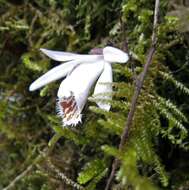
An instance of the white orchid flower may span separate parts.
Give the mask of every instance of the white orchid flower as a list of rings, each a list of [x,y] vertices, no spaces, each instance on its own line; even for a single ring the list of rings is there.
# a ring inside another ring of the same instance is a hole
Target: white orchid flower
[[[59,51],[55,51],[44,49],[39,49],[46,55],[56,61],[65,62],[60,65],[55,67],[40,77],[31,84],[29,88],[30,91],[33,91],[53,81],[57,80],[61,78],[66,77],[60,85],[57,96],[58,96],[58,104],[57,102],[58,113],[62,118],[63,126],[73,125],[77,125],[81,120],[81,113],[87,100],[87,98],[92,87],[96,81],[96,85],[94,89],[94,96],[98,98],[97,105],[102,109],[109,111],[110,107],[110,103],[107,101],[101,101],[101,99],[107,100],[111,99],[112,86],[110,85],[112,82],[112,70],[111,63],[117,62],[119,63],[123,63],[127,62],[129,58],[127,53],[124,52],[119,49],[112,47],[108,46],[102,49],[93,49],[90,54],[85,55],[73,53]],[[101,84],[106,83],[107,85]]]

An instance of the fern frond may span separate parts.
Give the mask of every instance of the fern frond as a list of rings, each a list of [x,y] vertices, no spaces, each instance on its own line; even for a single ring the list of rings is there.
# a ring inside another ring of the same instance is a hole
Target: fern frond
[[[60,136],[73,141],[77,144],[79,145],[86,144],[88,143],[88,139],[84,137],[78,135],[80,134],[77,134],[77,131],[70,127],[71,128],[63,128],[59,126],[53,125],[52,127],[59,137],[60,139]]]
[[[98,122],[103,128],[107,130],[107,132],[114,134],[119,135],[122,133],[123,127],[122,127],[124,123],[122,122],[116,122],[110,119],[105,120],[101,119],[99,120],[98,121]]]
[[[173,76],[172,74],[171,76],[171,74],[160,71],[159,72],[164,79],[167,80],[171,81],[175,86],[177,88],[183,92],[185,94],[189,96],[189,88],[188,88],[182,83],[176,80]]]
[[[175,113],[180,116],[180,112],[176,109],[175,108],[172,104],[168,104],[163,101],[163,104],[160,103],[155,101],[154,104],[157,110],[158,111],[168,120],[169,124],[168,126],[161,129],[160,132],[163,136],[167,136],[167,137],[173,144],[177,144],[181,147],[183,147],[184,140],[187,138],[188,134],[188,132],[186,128],[182,123],[184,118],[177,118],[173,115]],[[172,115],[171,111],[168,109],[171,108],[173,112],[173,113]]]
[[[172,127],[176,126],[177,128],[181,130],[183,134],[185,134],[184,136],[188,135],[187,134],[187,130],[180,121],[175,118],[169,111],[169,110],[166,109],[162,107],[158,106],[158,104],[156,104],[156,108],[160,111],[160,113],[164,116],[171,122],[174,124]],[[172,130],[171,128],[168,130]]]
[[[121,159],[122,161],[122,165],[118,173],[116,178],[120,181],[121,179],[122,184],[125,188],[126,185],[132,184],[132,187],[135,189],[142,189],[153,190],[157,190],[157,189],[151,182],[147,177],[143,177],[139,174],[137,166],[137,154],[132,147],[129,147],[125,153],[125,155],[123,155]],[[131,173],[132,170],[132,175]]]
[[[116,148],[112,146],[108,145],[104,145],[101,147],[104,152],[109,155],[116,157],[121,158],[121,154],[119,150]]]
[[[172,111],[175,115],[176,116],[185,122],[187,122],[188,118],[187,120],[186,116],[177,108],[178,107],[169,100],[166,100],[166,99],[159,96],[158,95],[157,100],[158,102],[156,103],[157,107],[160,103],[163,107],[164,105],[168,110],[169,108],[171,112]]]
[[[160,162],[158,157],[154,150],[150,134],[148,134],[148,130],[143,128],[141,131],[141,135],[139,137],[135,137],[132,141],[132,145],[133,144],[137,154],[137,160],[143,160],[145,164],[150,165],[152,166],[158,175],[159,177],[159,179],[162,185],[166,187],[168,184],[168,176],[161,162]]]
[[[124,76],[129,78],[132,77],[132,70],[130,68],[126,67],[122,66],[124,65],[115,64],[114,66],[113,64],[113,69],[115,73],[118,73]]]
[[[108,168],[105,168],[107,169],[103,169],[105,170],[103,171],[93,179],[94,180],[90,182],[88,186],[87,184],[87,187],[84,189],[89,190],[95,190],[96,188],[97,183],[104,177],[105,177],[108,171]]]
[[[154,168],[156,172],[159,176],[161,182],[164,187],[167,187],[169,182],[169,178],[162,163],[160,161],[157,155],[154,153],[154,157],[153,155],[154,160],[155,168]]]
[[[95,113],[103,115],[107,118],[115,119],[116,120],[120,118],[123,118],[124,116],[118,113],[109,111],[103,110],[99,108],[94,106],[91,106],[89,107],[91,111],[95,112]]]
[[[77,180],[79,184],[85,184],[92,179],[96,177],[100,174],[106,169],[106,164],[105,166],[104,160],[99,159],[95,159],[87,163],[81,172],[80,172],[78,177]]]
[[[123,112],[127,112],[129,108],[130,104],[131,103],[120,100],[110,100],[103,98],[105,99],[99,98],[87,98],[92,102],[99,102],[112,104],[111,105],[112,108],[116,108],[125,111]]]

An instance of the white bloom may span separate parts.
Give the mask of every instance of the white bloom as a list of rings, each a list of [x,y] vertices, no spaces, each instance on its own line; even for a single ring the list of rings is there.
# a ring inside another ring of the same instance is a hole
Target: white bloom
[[[63,124],[64,126],[71,125],[77,125],[81,120],[81,113],[87,100],[87,98],[92,87],[96,81],[96,85],[94,89],[94,96],[98,98],[97,105],[101,108],[108,111],[110,108],[110,103],[105,102],[100,100],[102,99],[107,100],[111,99],[112,86],[107,84],[101,84],[104,83],[112,83],[112,70],[111,63],[116,62],[120,63],[124,63],[128,61],[129,57],[126,53],[118,49],[113,47],[108,46],[102,49],[102,55],[94,54],[95,50],[92,55],[84,55],[66,52],[54,51],[43,49],[41,49],[42,52],[54,60],[64,62],[66,62],[60,65],[55,67],[43,75],[31,84],[29,88],[30,91],[33,91],[53,81],[57,80],[66,76],[60,85],[58,92],[58,101],[57,106],[59,114],[62,118]]]

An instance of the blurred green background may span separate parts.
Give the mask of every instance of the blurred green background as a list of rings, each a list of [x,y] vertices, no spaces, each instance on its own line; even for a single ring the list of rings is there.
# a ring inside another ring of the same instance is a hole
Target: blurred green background
[[[180,190],[189,190],[189,140],[188,136],[189,126],[188,120],[189,112],[189,77],[189,4],[187,0],[160,0],[160,23],[158,27],[158,42],[156,54],[145,81],[138,103],[129,138],[123,151],[119,152],[117,148],[119,144],[121,134],[125,124],[134,88],[136,76],[141,73],[150,46],[153,21],[154,0],[99,0],[93,1],[85,0],[0,0],[0,189],[27,190],[66,190],[77,189],[100,190],[105,188],[106,182],[111,169],[111,165],[114,157],[119,158],[121,162],[112,185],[111,190],[151,190],[155,189]],[[83,112],[83,123],[74,128],[63,128],[60,118],[56,116],[56,96],[60,81],[54,82],[35,92],[28,92],[29,85],[38,77],[59,63],[51,60],[39,52],[39,48],[44,48],[82,53],[88,53],[92,47],[105,47],[108,43],[124,50],[129,50],[133,57],[127,64],[113,65],[114,77],[112,107],[110,113],[98,109],[93,100],[89,100]]]

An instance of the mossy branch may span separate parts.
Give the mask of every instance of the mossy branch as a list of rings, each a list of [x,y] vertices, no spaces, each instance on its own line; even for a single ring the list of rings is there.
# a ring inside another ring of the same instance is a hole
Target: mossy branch
[[[33,166],[33,164],[30,165],[19,175],[6,187],[1,190],[10,190],[13,186],[14,188],[15,184],[28,174],[31,170],[32,172]]]
[[[17,176],[4,188],[1,190],[9,190],[13,188],[16,184],[18,182],[22,179],[30,172],[33,170],[34,166],[44,160],[44,158],[48,155],[51,150],[52,149],[47,150],[49,149],[45,149],[42,153],[41,151],[41,154],[35,158],[33,162],[20,174]]]
[[[76,189],[80,190],[84,190],[84,187],[83,187],[77,183],[73,181],[69,178],[63,173],[52,163],[50,159],[47,159],[48,166],[57,176],[59,178],[64,182],[69,185],[75,188]]]
[[[45,153],[41,154],[36,158],[32,164],[28,166],[25,170],[10,182],[9,185],[8,185],[4,188],[1,190],[9,190],[13,188],[16,184],[16,183],[25,177],[28,173],[32,171],[36,163],[40,162],[44,157],[44,154]]]

